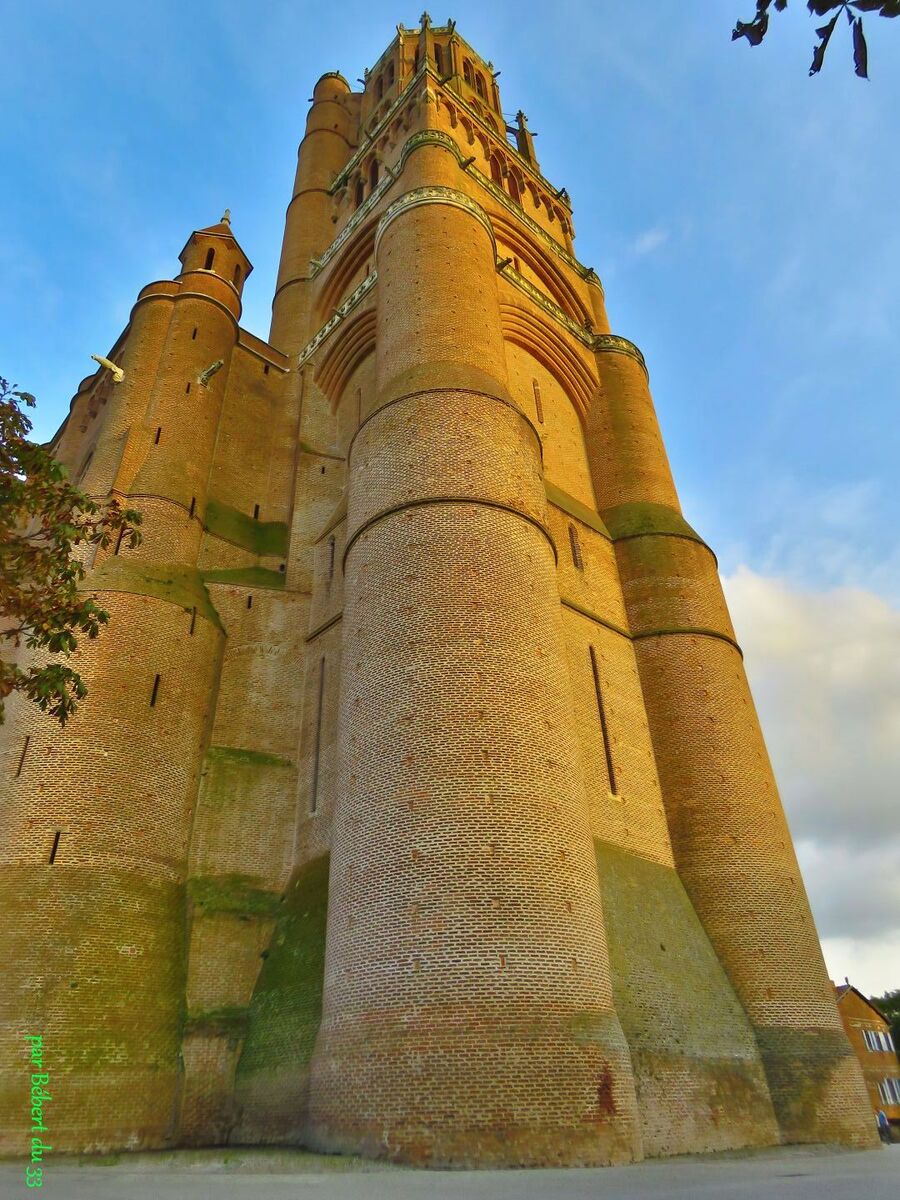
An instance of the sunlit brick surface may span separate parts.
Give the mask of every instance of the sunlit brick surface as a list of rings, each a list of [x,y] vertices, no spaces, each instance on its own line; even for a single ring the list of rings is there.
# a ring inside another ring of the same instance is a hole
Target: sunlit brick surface
[[[573,214],[565,191],[542,176],[525,118],[507,129],[493,68],[453,28],[424,21],[418,30],[401,27],[357,93],[334,71],[315,84],[286,220],[269,343],[240,328],[241,293],[251,267],[226,218],[189,236],[177,278],[147,284],[108,356],[126,372],[120,384],[105,369],[82,381],[52,448],[79,486],[142,511],[144,543],[85,552],[86,584],[110,612],[110,625],[75,654],[90,695],[63,731],[17,698],[0,733],[2,953],[0,1148],[21,1155],[27,1131],[21,1029],[43,1033],[53,1082],[52,1143],[57,1151],[233,1143],[296,1143],[435,1165],[578,1165],[805,1140],[864,1145],[875,1138],[863,1078],[841,1026],[711,551],[681,515],[639,349],[610,331],[600,279],[574,257]]]

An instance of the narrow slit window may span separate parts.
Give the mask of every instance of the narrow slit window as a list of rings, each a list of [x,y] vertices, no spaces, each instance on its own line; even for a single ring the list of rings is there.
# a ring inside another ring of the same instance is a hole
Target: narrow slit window
[[[369,179],[371,192],[375,190],[378,184],[379,176],[379,165],[377,159],[372,159],[369,170]]]
[[[264,375],[268,375],[270,370],[270,366],[267,362],[265,365],[264,363],[263,371]]]
[[[395,67],[393,62],[388,64],[387,75],[387,84],[389,88],[395,83]]]
[[[189,511],[189,518],[193,518],[195,513],[196,505],[196,498],[192,497],[190,506]]]
[[[254,505],[253,517],[254,521],[259,519],[260,508],[259,504]]]
[[[441,46],[436,44],[434,47],[434,56],[436,69],[439,75],[443,76],[444,72],[443,65],[443,51]]]
[[[155,706],[157,701],[161,676],[156,673],[151,693],[150,704],[151,707]]]
[[[317,711],[313,761],[313,773],[310,803],[310,813],[315,813],[317,809],[319,782],[319,769],[324,698],[325,674],[325,656],[320,659],[318,686]]]
[[[160,441],[161,435],[161,427],[158,427],[155,436],[154,440],[154,444],[158,445]]]
[[[195,605],[191,611],[191,620],[189,630],[189,634],[193,637],[195,630],[196,621],[197,613],[197,609]]]
[[[577,570],[583,571],[584,567],[578,532],[574,525],[570,523],[568,527],[571,553],[573,563]]]
[[[521,204],[521,195],[518,182],[514,174],[510,173],[507,180],[509,195],[514,202],[519,205]]]
[[[31,739],[29,734],[27,735],[24,740],[22,751],[19,759],[15,777],[17,778],[21,776]]]
[[[248,610],[252,608],[253,600],[252,595],[248,595],[247,600],[246,606]]]
[[[540,386],[537,380],[533,380],[533,388],[534,400],[537,418],[539,423],[544,424],[544,414]]]
[[[57,856],[59,844],[61,836],[61,831],[57,830],[55,833],[49,857],[49,864],[51,865],[54,863]]]
[[[235,266],[233,277],[233,282],[235,287],[239,287],[241,282],[241,268],[239,264]]]
[[[498,186],[502,188],[502,176],[500,163],[496,156],[492,155],[490,161],[490,171],[492,181]]]
[[[212,269],[215,257],[215,250],[211,248],[207,252],[205,263],[205,269],[210,270]]]
[[[609,737],[605,710],[600,681],[599,670],[596,653],[594,647],[590,645],[589,649],[595,693],[598,710],[609,782],[609,790],[612,795],[618,795],[616,778]]]
[[[192,333],[192,340],[196,340],[198,329],[197,327],[194,327]]]
[[[355,192],[355,207],[358,208],[362,205],[364,197],[364,185],[362,179],[358,178],[356,183]]]
[[[191,385],[189,381],[186,385],[185,394],[189,394],[191,389]]]

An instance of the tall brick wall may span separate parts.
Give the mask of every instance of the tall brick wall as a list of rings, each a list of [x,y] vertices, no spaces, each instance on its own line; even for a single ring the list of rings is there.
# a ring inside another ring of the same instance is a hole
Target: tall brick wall
[[[334,71],[315,84],[286,221],[269,344],[239,328],[242,288],[251,267],[225,220],[190,236],[178,278],[147,285],[109,356],[126,371],[119,385],[103,370],[81,383],[53,450],[91,495],[125,497],[145,514],[142,547],[89,553],[87,582],[112,613],[110,627],[77,654],[91,697],[63,732],[18,702],[0,733],[2,900],[14,917],[3,943],[10,965],[3,1008],[2,1148],[22,1151],[21,1019],[43,1029],[58,1083],[54,1114],[58,1150],[273,1141],[448,1165],[583,1164],[803,1140],[865,1144],[873,1138],[862,1077],[838,1017],[711,552],[681,515],[639,350],[610,332],[601,281],[574,257],[571,204],[541,173],[524,121],[509,142],[492,69],[454,29],[424,22],[419,30],[400,29],[357,93]]]

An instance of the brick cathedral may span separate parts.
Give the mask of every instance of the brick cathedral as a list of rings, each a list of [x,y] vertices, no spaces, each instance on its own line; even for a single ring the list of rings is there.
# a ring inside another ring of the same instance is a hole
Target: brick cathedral
[[[2,735],[3,1150],[23,1154],[27,1106],[21,1031],[41,1032],[55,1087],[48,1115],[55,1151],[278,1142],[436,1165],[588,1165],[784,1142],[872,1143],[874,1133],[860,1068],[843,1031],[711,550],[682,516],[638,347],[610,331],[600,278],[576,257],[571,199],[541,173],[526,116],[504,117],[494,69],[455,30],[425,17],[396,35],[356,91],[335,71],[316,83],[287,217],[269,341],[241,328],[241,293],[252,267],[228,218],[190,234],[176,278],[147,284],[102,368],[81,383],[52,448],[84,491],[142,511],[144,543],[94,552],[85,585],[111,614],[110,626],[75,657],[91,694],[65,728],[14,702]]]

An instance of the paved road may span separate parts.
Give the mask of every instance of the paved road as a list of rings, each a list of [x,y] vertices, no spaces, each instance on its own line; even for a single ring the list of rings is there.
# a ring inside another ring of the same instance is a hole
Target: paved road
[[[791,1148],[745,1156],[659,1160],[624,1168],[559,1170],[460,1172],[369,1169],[363,1164],[348,1170],[339,1162],[283,1152],[189,1153],[162,1156],[142,1155],[103,1166],[48,1160],[45,1186],[41,1191],[25,1189],[20,1163],[0,1162],[0,1197],[42,1196],[56,1200],[298,1200],[538,1200],[786,1200],[894,1200],[900,1199],[900,1145],[878,1150],[856,1153]]]

